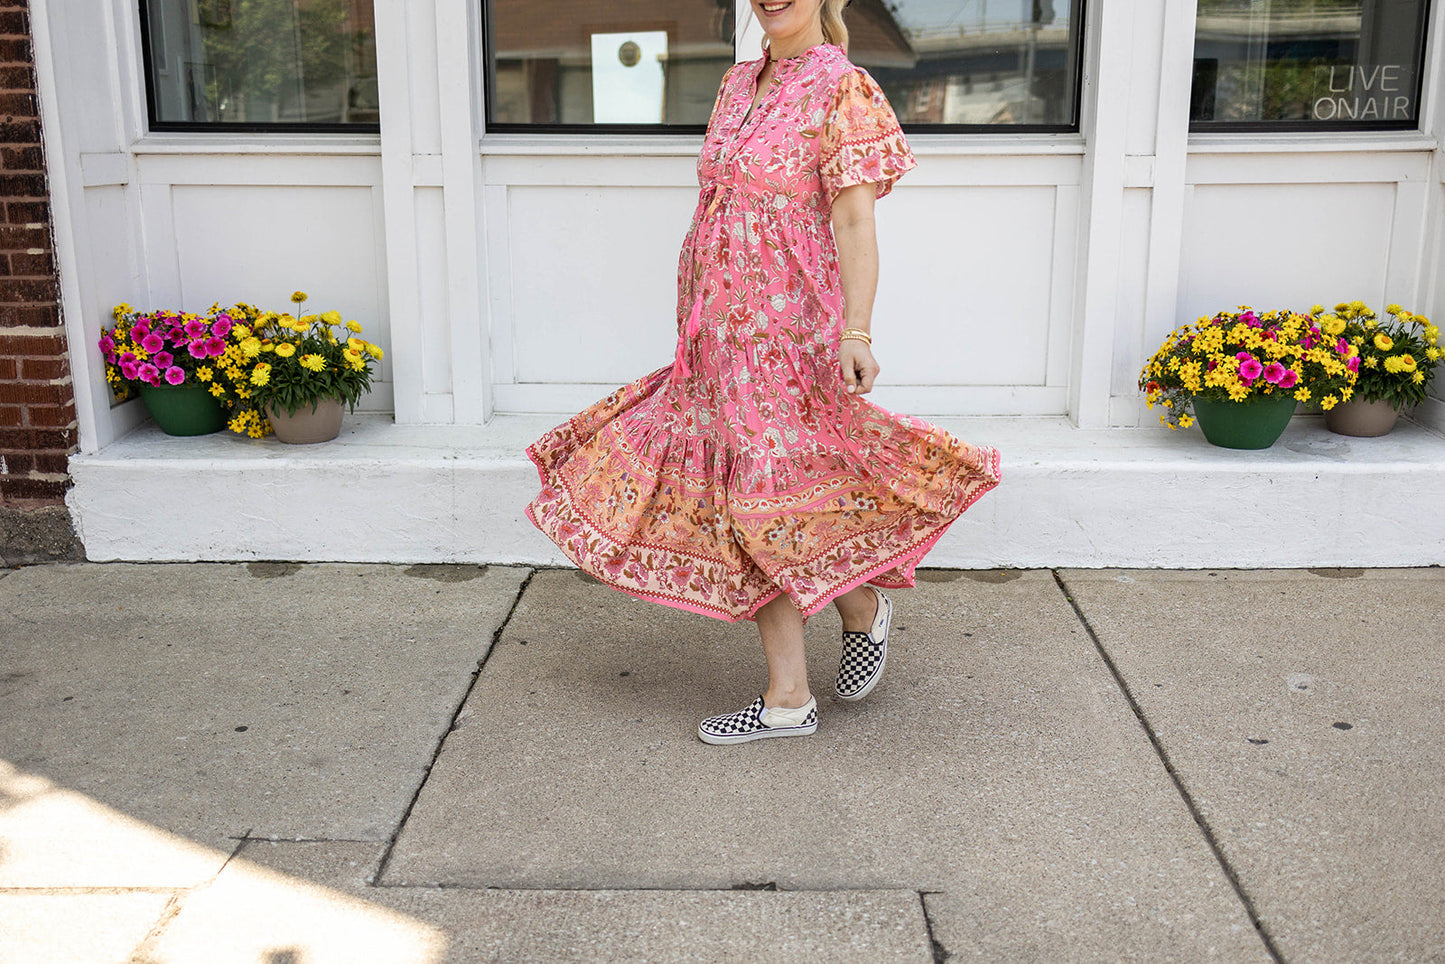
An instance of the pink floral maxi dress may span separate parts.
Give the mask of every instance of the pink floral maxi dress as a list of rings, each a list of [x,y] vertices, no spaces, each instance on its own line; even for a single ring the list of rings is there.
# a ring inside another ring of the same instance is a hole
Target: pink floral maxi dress
[[[845,390],[838,361],[844,301],[830,217],[832,199],[846,185],[875,182],[881,198],[915,162],[892,110],[871,77],[848,61],[840,47],[825,44],[776,64],[772,83],[749,114],[764,59],[735,65],[723,80],[698,163],[701,197],[680,257],[677,354],[673,364],[627,385],[543,436],[527,450],[541,473],[542,492],[527,508],[528,517],[580,567],[606,583],[641,598],[724,619],[748,618],[781,591],[806,615],[814,614],[835,596],[867,581],[885,587],[912,586],[914,567],[956,518],[1001,479],[998,451],[968,444],[918,419],[894,415]]]

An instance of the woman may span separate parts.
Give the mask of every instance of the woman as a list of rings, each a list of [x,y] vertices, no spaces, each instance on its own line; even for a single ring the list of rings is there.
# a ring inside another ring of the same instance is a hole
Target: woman
[[[966,444],[919,420],[893,415],[864,400],[880,370],[871,350],[871,312],[879,266],[872,207],[915,162],[890,106],[869,75],[846,60],[845,0],[751,0],[766,35],[764,58],[732,67],[723,79],[699,160],[700,199],[680,257],[677,350],[674,363],[619,390],[528,447],[544,485],[527,516],[580,567],[607,584],[645,599],[728,620],[755,619],[767,662],[769,687],[744,710],[702,720],[698,737],[713,745],[814,733],[818,707],[808,687],[803,621],[832,602],[843,620],[843,646],[835,693],[844,700],[860,700],[876,686],[884,667],[893,605],[878,587],[912,587],[916,564],[959,515],[1000,480],[998,452]]]

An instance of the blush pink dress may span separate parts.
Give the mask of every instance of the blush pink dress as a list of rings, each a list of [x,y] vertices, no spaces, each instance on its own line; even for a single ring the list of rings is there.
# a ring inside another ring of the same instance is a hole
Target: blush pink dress
[[[724,619],[751,618],[764,603],[785,592],[806,617],[862,582],[885,587],[912,586],[916,564],[961,513],[1000,481],[1000,459],[996,449],[968,444],[919,419],[892,414],[845,390],[839,360],[844,300],[830,216],[832,200],[844,186],[875,182],[879,198],[915,163],[894,113],[871,76],[848,61],[841,47],[825,44],[776,64],[771,84],[750,113],[764,59],[735,65],[722,82],[698,164],[701,195],[678,265],[678,346],[673,364],[627,385],[543,436],[527,449],[541,476],[542,492],[527,508],[528,518],[580,567],[605,583],[644,599]]]

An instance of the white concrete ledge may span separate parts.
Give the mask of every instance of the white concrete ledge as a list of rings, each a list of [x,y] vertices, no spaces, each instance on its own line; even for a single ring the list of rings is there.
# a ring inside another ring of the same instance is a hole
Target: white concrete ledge
[[[1327,433],[1318,418],[1297,417],[1275,447],[1254,453],[1210,447],[1196,430],[1171,433],[1159,427],[1079,431],[1062,419],[985,418],[935,420],[962,438],[1002,449],[1004,483],[967,513],[928,558],[929,565],[964,568],[1068,566],[1191,568],[1438,565],[1445,557],[1445,438],[1409,421],[1381,439],[1352,439]],[[559,420],[551,416],[501,416],[484,427],[395,425],[389,416],[349,414],[339,439],[304,447],[225,434],[173,439],[146,424],[96,454],[72,457],[69,504],[89,559],[96,561],[253,560],[560,564],[566,560],[527,523],[522,508],[537,490],[537,474],[523,452],[526,444]]]

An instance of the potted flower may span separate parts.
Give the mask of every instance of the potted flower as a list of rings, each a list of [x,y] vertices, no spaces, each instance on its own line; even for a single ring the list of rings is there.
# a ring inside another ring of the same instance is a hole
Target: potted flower
[[[1191,426],[1196,417],[1207,440],[1218,446],[1249,449],[1268,448],[1282,434],[1298,402],[1316,401],[1327,411],[1351,397],[1359,366],[1358,349],[1342,337],[1328,335],[1313,317],[1285,310],[1257,313],[1247,305],[1234,312],[1223,312],[1173,331],[1144,367],[1138,383],[1150,408],[1162,406],[1161,422],[1171,429]]]
[[[106,379],[117,402],[138,394],[162,431],[172,435],[200,435],[217,431],[226,425],[227,406],[235,399],[233,386],[213,378],[216,361],[226,354],[235,320],[229,312],[213,305],[206,315],[164,310],[143,313],[124,303],[113,308],[114,325],[103,330],[98,344],[105,360]]]
[[[1385,308],[1390,320],[1382,322],[1362,301],[1337,304],[1333,313],[1326,314],[1320,305],[1311,309],[1321,329],[1337,337],[1343,337],[1360,352],[1359,376],[1354,398],[1324,413],[1327,427],[1338,434],[1365,437],[1386,435],[1393,427],[1401,410],[1424,399],[1441,354],[1438,344],[1439,329],[1422,316],[1416,315],[1393,303]]]
[[[371,389],[372,363],[382,357],[381,348],[356,336],[364,330],[356,321],[343,322],[336,310],[315,314],[301,314],[307,295],[299,290],[291,295],[298,314],[249,311],[239,336],[240,367],[249,385],[249,415],[242,413],[248,422],[259,421],[263,414],[280,441],[292,443],[324,442],[338,435],[344,407],[353,409],[360,396]]]

